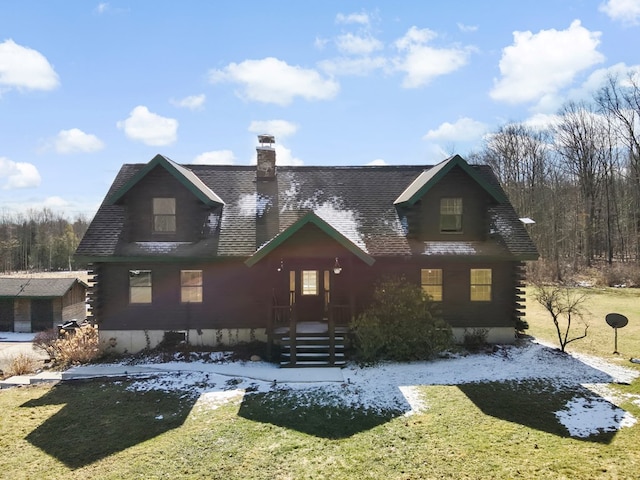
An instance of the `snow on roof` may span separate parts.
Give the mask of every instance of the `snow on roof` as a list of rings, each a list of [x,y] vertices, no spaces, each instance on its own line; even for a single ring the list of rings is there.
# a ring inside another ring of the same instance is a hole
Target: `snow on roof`
[[[266,210],[271,206],[273,202],[272,198],[254,192],[249,194],[243,195],[238,202],[238,208],[241,216],[246,217],[260,217],[264,216]]]
[[[190,242],[134,242],[142,250],[149,253],[169,253],[174,251],[178,248],[183,245],[190,245]]]
[[[330,202],[325,202],[312,208],[315,214],[330,225],[366,253],[368,253],[364,237],[361,232],[361,225],[358,214],[353,210],[345,209],[341,204],[340,199],[335,198]]]
[[[477,252],[473,242],[425,242],[424,255],[449,255],[453,254],[460,255],[475,255]]]

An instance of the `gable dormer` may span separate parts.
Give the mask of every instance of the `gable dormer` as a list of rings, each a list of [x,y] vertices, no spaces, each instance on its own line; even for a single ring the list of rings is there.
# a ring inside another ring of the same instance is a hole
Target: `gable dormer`
[[[125,205],[126,215],[123,239],[126,242],[192,242],[199,240],[206,218],[213,212],[221,210],[225,202],[197,176],[190,170],[161,155],[156,155],[152,160],[141,168],[106,200],[109,205]]]
[[[400,195],[394,203],[402,216],[407,217],[409,236],[422,240],[446,241],[467,240],[484,240],[489,232],[489,223],[488,210],[491,205],[505,203],[507,200],[501,192],[492,186],[476,167],[471,167],[460,155],[455,155],[422,172]]]

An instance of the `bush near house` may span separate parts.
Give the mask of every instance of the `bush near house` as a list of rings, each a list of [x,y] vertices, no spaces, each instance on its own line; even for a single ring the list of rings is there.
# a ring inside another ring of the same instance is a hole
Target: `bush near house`
[[[97,329],[89,324],[79,327],[72,331],[65,331],[61,336],[53,329],[38,333],[34,339],[34,346],[42,349],[48,354],[56,367],[65,368],[74,365],[88,363],[98,359],[102,354],[99,345],[99,338]]]
[[[372,304],[352,322],[351,326],[354,336],[354,343],[357,358],[364,362],[373,362],[383,360],[406,361],[428,359],[449,348],[454,344],[450,327],[437,315],[434,303],[421,287],[408,282],[403,278],[383,280],[375,289]]]
[[[31,374],[36,371],[39,365],[38,359],[37,359],[31,355],[24,353],[20,353],[11,358],[8,369],[5,373],[7,377],[18,375],[26,375]]]

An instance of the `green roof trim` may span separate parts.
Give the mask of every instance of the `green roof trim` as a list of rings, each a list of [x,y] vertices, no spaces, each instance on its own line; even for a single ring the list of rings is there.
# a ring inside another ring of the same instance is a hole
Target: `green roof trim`
[[[134,186],[158,165],[162,167],[206,205],[211,206],[215,204],[225,205],[225,202],[214,192],[208,187],[190,170],[174,162],[163,155],[158,154],[150,161],[128,181],[108,198],[106,202],[109,205],[114,205]]]
[[[280,233],[264,245],[245,261],[245,264],[250,267],[257,263],[289,239],[304,226],[308,224],[313,224],[356,256],[369,266],[373,265],[375,259],[364,251],[331,225],[313,212],[309,212],[289,227]]]
[[[428,190],[436,184],[454,167],[458,166],[474,180],[493,198],[499,203],[504,203],[508,202],[507,198],[500,192],[498,191],[476,172],[463,158],[456,154],[423,172],[406,188],[394,202],[394,205],[403,206],[411,206],[421,199]]]

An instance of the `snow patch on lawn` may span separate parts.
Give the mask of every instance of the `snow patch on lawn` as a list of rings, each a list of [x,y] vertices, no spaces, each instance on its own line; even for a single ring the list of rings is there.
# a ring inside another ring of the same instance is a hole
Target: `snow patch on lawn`
[[[565,409],[555,412],[556,416],[562,425],[566,427],[571,436],[584,438],[598,433],[615,432],[624,427],[630,427],[636,424],[636,419],[630,414],[602,398],[593,398],[575,397],[566,403]]]
[[[492,381],[496,382],[544,380],[559,388],[585,387],[591,391],[586,397],[578,395],[556,414],[559,421],[575,436],[587,436],[600,432],[608,432],[635,424],[636,419],[618,406],[626,400],[639,401],[627,395],[617,394],[608,385],[612,383],[629,383],[640,375],[640,371],[610,364],[602,360],[582,355],[568,355],[536,342],[530,342],[523,345],[497,347],[490,353],[479,353],[425,362],[403,363],[384,363],[370,367],[359,367],[353,363],[342,369],[330,369],[336,381],[327,381],[327,369],[281,369],[276,365],[264,362],[225,362],[213,363],[204,361],[176,362],[157,364],[136,364],[138,368],[150,368],[145,378],[136,378],[128,388],[135,391],[155,390],[183,392],[185,397],[199,397],[196,404],[201,409],[216,408],[229,403],[241,404],[246,395],[285,391],[295,398],[297,408],[322,405],[357,409],[384,414],[411,415],[428,410],[428,391],[419,387],[433,385],[456,385]]]

